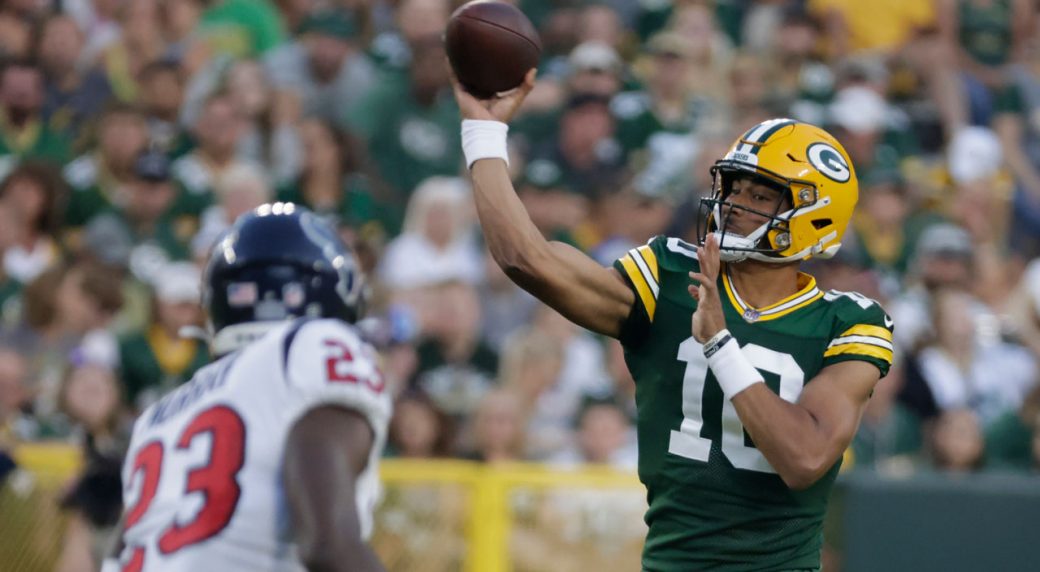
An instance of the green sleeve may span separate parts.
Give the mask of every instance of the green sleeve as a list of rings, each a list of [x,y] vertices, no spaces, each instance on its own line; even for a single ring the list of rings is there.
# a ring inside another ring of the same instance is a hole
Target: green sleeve
[[[835,323],[832,327],[831,340],[824,353],[823,367],[845,361],[865,361],[877,367],[883,377],[887,374],[892,364],[893,354],[892,336],[894,325],[891,319],[876,301],[854,292],[845,292],[831,291],[825,295],[836,304],[840,304]]]

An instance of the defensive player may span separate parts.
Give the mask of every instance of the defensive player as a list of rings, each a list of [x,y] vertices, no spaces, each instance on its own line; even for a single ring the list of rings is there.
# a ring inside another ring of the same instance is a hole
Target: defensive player
[[[391,406],[372,348],[364,343],[353,326],[362,305],[362,277],[351,253],[328,226],[309,211],[289,203],[273,203],[242,216],[215,247],[204,276],[203,304],[213,333],[212,348],[218,359],[198,372],[194,378],[143,412],[135,425],[123,472],[125,515],[119,562],[106,561],[106,570],[183,572],[280,570],[363,571],[383,569],[364,540],[372,529],[372,510],[378,487],[377,469]]]
[[[874,385],[889,370],[892,354],[890,320],[877,303],[855,293],[821,292],[812,277],[798,271],[799,261],[836,253],[857,200],[858,184],[847,154],[836,140],[818,127],[786,119],[770,120],[750,128],[713,167],[714,189],[702,203],[704,217],[698,245],[661,236],[621,257],[612,268],[604,268],[568,245],[544,240],[513,191],[506,167],[506,123],[534,84],[533,70],[519,89],[491,100],[479,101],[455,84],[455,94],[463,116],[463,145],[474,184],[476,204],[486,239],[495,260],[514,281],[581,326],[620,339],[637,386],[639,474],[648,491],[648,533],[642,563],[646,571],[737,570],[779,571],[819,569],[825,504],[844,452],[854,434]]]

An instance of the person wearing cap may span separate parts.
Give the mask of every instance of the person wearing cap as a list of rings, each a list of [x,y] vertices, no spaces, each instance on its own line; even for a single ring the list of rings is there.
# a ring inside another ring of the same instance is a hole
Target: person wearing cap
[[[276,99],[286,97],[297,100],[304,115],[320,117],[342,127],[344,119],[343,110],[362,99],[376,83],[376,71],[371,61],[361,50],[359,32],[356,23],[349,13],[341,10],[313,12],[300,23],[296,40],[272,51],[263,58],[267,74],[276,90]]]
[[[908,264],[908,281],[912,285],[890,303],[891,315],[900,326],[893,337],[893,345],[905,352],[909,352],[934,333],[930,312],[934,293],[942,288],[969,292],[978,275],[976,271],[976,248],[968,232],[956,224],[944,222],[928,226],[920,235]],[[993,312],[974,296],[970,305],[975,314],[981,316],[991,316]]]
[[[123,250],[126,259],[109,261],[129,268],[137,278],[146,282],[154,277],[154,272],[169,260],[182,260],[188,258],[187,242],[194,233],[197,225],[192,215],[178,215],[175,203],[178,196],[172,177],[170,159],[165,155],[155,150],[146,150],[139,155],[135,163],[134,177],[123,190],[124,201],[119,205],[112,205],[90,222],[85,229],[84,241],[96,256],[105,258],[108,250],[118,244],[127,245]],[[101,236],[106,237],[104,241],[97,240]]]
[[[203,340],[181,337],[181,329],[201,325],[200,287],[201,275],[197,267],[191,262],[173,262],[160,267],[152,283],[153,292],[151,318],[145,329],[127,335],[119,340],[120,376],[124,386],[124,395],[127,405],[139,411],[160,396],[189,379],[201,367],[209,361],[208,348]]]
[[[571,51],[567,59],[568,68],[567,81],[567,88],[572,93],[589,93],[607,97],[612,97],[617,94],[623,85],[624,64],[616,51],[607,43],[596,41],[588,41],[580,44]]]
[[[844,144],[856,165],[863,171],[875,169],[900,169],[907,158],[917,155],[919,145],[910,128],[909,119],[900,111],[891,106],[874,86],[864,80],[840,89],[827,107],[827,121],[838,139]]]

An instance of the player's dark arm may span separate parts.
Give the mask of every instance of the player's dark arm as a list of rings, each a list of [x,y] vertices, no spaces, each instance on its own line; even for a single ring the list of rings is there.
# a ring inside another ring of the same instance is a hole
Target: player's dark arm
[[[845,361],[826,367],[805,387],[797,403],[790,403],[782,399],[763,383],[755,383],[731,399],[740,419],[755,445],[790,488],[797,490],[808,488],[822,477],[834,464],[848,447],[858,427],[867,401],[880,376],[878,368],[864,361]]]
[[[487,244],[494,259],[513,281],[578,325],[602,334],[617,337],[635,302],[635,295],[616,271],[602,266],[578,250],[566,244],[547,241],[531,220],[512,185],[506,163],[500,159],[481,159],[474,163],[471,170],[477,211]],[[487,101],[478,101],[455,83],[455,95],[464,118],[507,122],[534,84],[534,69],[528,75],[523,86],[510,95]]]
[[[295,536],[300,558],[309,572],[364,572],[385,570],[373,552],[362,539],[355,498],[356,480],[367,464],[374,437],[368,422],[358,413],[344,408],[330,406],[317,408],[309,412],[295,424],[288,437],[283,467],[283,474]]]

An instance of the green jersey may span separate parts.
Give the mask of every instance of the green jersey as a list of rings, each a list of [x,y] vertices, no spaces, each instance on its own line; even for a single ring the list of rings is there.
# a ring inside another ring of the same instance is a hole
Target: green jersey
[[[645,516],[649,529],[642,560],[645,571],[733,570],[777,571],[819,568],[823,523],[828,495],[840,465],[840,460],[816,483],[802,492],[789,489],[748,437],[731,402],[726,400],[704,357],[702,346],[691,335],[691,317],[697,305],[687,292],[689,271],[700,271],[694,246],[675,238],[659,237],[621,257],[615,264],[636,294],[636,307],[622,331],[626,360],[637,386],[639,474],[648,491],[649,508]],[[744,354],[763,376],[768,387],[787,401],[796,402],[803,388],[826,366],[846,360],[862,360],[876,365],[884,376],[892,363],[891,321],[877,303],[856,293],[820,292],[811,276],[800,274],[800,292],[766,308],[753,308],[744,303],[723,270],[718,281],[728,329],[741,345]]]

